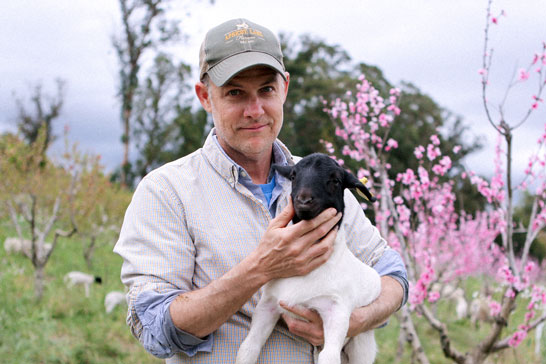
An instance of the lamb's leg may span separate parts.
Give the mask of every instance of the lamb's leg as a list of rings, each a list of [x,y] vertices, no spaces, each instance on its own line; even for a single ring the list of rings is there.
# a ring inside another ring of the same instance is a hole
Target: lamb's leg
[[[347,333],[349,326],[349,321],[351,313],[349,309],[338,303],[330,301],[331,302],[321,302],[316,308],[323,321],[324,337],[324,346],[318,357],[318,364],[339,364],[341,361],[341,352]]]
[[[236,360],[236,364],[252,364],[256,363],[262,348],[273,330],[280,316],[280,309],[276,300],[262,296],[253,314],[250,330],[247,336],[241,345],[237,354]]]
[[[348,364],[372,364],[375,360],[377,349],[373,330],[369,330],[371,331],[364,332],[350,339],[344,349],[349,359]]]

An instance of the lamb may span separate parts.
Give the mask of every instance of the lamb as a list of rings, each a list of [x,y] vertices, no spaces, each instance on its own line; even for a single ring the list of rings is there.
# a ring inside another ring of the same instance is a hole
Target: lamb
[[[323,321],[325,336],[324,346],[318,357],[318,364],[336,364],[341,362],[341,351],[344,345],[349,364],[369,364],[374,362],[377,350],[373,330],[362,333],[346,342],[346,337],[351,313],[355,308],[368,305],[378,297],[381,289],[380,277],[376,271],[356,258],[347,247],[345,240],[345,227],[340,221],[333,253],[327,262],[307,275],[274,280],[264,285],[262,296],[254,312],[249,333],[239,348],[236,360],[236,364],[251,364],[257,361],[262,347],[271,333],[282,312],[278,301],[284,301],[291,305],[299,304],[315,310],[319,313]],[[292,180],[292,189],[291,196],[295,211],[294,223],[303,220],[311,219],[327,208],[334,207],[339,211],[344,211],[344,189],[349,188],[357,188],[371,200],[375,200],[365,186],[353,175],[343,169],[331,158],[323,154],[315,153],[304,158],[294,166],[272,166],[282,175]]]
[[[472,301],[470,305],[470,316],[472,325],[476,327],[478,326],[480,322],[488,322],[490,323],[494,321],[489,304],[490,304],[491,300],[490,296],[486,297],[482,296],[479,292],[474,292]]]
[[[90,290],[90,286],[94,283],[101,284],[102,282],[101,277],[95,276],[81,272],[77,271],[71,271],[65,275],[64,280],[65,283],[68,288],[74,287],[76,285],[83,285],[85,290],[85,297],[89,297]]]
[[[17,237],[7,237],[4,242],[4,248],[7,254],[14,253],[19,253],[23,254],[29,258],[32,258],[32,242],[27,239],[21,239]],[[38,244],[36,245],[37,253],[38,258],[43,258],[52,248],[52,244],[47,242],[42,245]]]
[[[117,305],[121,304],[125,302],[126,302],[126,293],[119,291],[110,291],[105,297],[104,303],[106,311],[106,313],[111,313]]]
[[[432,291],[440,293],[440,295],[443,299],[455,301],[456,305],[456,309],[457,319],[461,320],[469,316],[469,309],[468,304],[465,298],[465,293],[463,289],[459,287],[456,287],[448,283],[444,284],[436,283],[432,285]]]

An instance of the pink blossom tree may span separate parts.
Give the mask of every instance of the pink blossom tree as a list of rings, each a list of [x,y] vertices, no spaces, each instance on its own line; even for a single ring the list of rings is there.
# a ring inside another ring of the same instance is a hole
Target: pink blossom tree
[[[513,132],[524,124],[543,101],[541,96],[546,83],[546,44],[533,58],[528,67],[520,70],[510,84],[497,110],[498,118],[494,117],[487,95],[492,52],[488,48],[489,25],[499,23],[499,16],[491,16],[491,1],[488,2],[483,65],[481,70],[483,101],[488,120],[499,136],[494,159],[495,171],[491,179],[486,179],[471,171],[462,173],[461,177],[469,179],[487,200],[487,208],[473,215],[456,210],[452,163],[443,150],[439,137],[434,134],[427,145],[417,146],[413,154],[419,164],[415,170],[409,169],[394,178],[389,177],[389,152],[397,147],[398,142],[388,136],[395,117],[403,111],[398,108],[399,90],[393,88],[386,99],[362,76],[355,92],[347,92],[345,98],[333,101],[326,110],[337,125],[336,134],[346,142],[341,154],[361,163],[363,167],[357,173],[359,177],[366,177],[377,192],[378,201],[372,205],[380,231],[402,255],[407,265],[410,284],[410,302],[400,312],[401,327],[413,350],[414,356],[421,364],[429,362],[412,319],[412,314],[420,314],[438,334],[444,356],[458,363],[483,363],[490,354],[519,345],[529,332],[546,319],[546,315],[537,316],[538,306],[546,304],[546,294],[542,288],[531,284],[531,278],[539,269],[530,258],[529,250],[539,231],[546,226],[546,147],[546,130],[538,139],[537,153],[530,157],[523,181],[515,184],[512,164]],[[503,291],[500,303],[489,297],[490,314],[494,319],[487,336],[473,347],[462,350],[456,347],[449,334],[446,323],[439,319],[430,305],[442,298],[439,292],[432,289],[434,283],[446,284],[472,276],[491,277]],[[516,255],[513,242],[514,228],[513,207],[515,189],[530,191],[535,195],[530,220],[526,222],[526,238],[521,256]],[[510,92],[516,85],[538,79],[538,86],[522,119],[512,122],[506,119],[505,106]],[[527,308],[523,322],[512,324],[517,330],[506,332],[519,298]],[[331,154],[335,152],[331,143],[323,142]],[[529,292],[530,299],[520,297],[523,291]],[[503,244],[499,245],[494,240],[500,236]]]

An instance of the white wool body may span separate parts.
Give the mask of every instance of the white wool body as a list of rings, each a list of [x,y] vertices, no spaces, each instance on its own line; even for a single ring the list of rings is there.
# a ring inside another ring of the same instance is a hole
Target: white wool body
[[[104,303],[105,307],[106,313],[110,313],[114,310],[116,306],[126,302],[126,293],[119,291],[110,291],[105,297]]]

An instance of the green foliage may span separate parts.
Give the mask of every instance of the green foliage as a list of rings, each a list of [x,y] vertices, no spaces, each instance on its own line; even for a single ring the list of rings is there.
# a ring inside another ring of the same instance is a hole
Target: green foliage
[[[56,79],[57,89],[57,93],[55,97],[43,94],[42,89],[42,85],[39,83],[34,86],[30,100],[32,111],[27,110],[29,109],[21,99],[16,99],[16,103],[19,111],[16,121],[17,127],[23,138],[28,144],[32,144],[38,139],[41,128],[45,128],[45,139],[42,148],[44,154],[49,146],[56,138],[53,134],[53,124],[55,119],[60,115],[64,100],[64,96],[65,82],[60,79]]]
[[[204,110],[194,111],[192,107],[194,97],[189,80],[192,68],[184,63],[175,65],[170,57],[166,54],[160,53],[156,57],[147,77],[144,81],[142,87],[138,89],[135,116],[137,122],[134,129],[134,134],[139,155],[135,163],[134,175],[141,178],[153,169],[189,153],[201,147],[208,131],[207,116]]]
[[[80,153],[76,144],[71,144],[66,140],[65,153],[57,160],[50,160],[42,152],[46,137],[45,127],[42,127],[36,140],[32,144],[27,144],[17,136],[10,134],[0,135],[0,173],[3,177],[0,181],[0,210],[4,211],[3,216],[8,216],[18,238],[30,240],[32,247],[28,257],[36,271],[35,292],[37,298],[42,297],[44,284],[43,271],[57,245],[59,237],[68,237],[79,231],[84,236],[91,235],[95,237],[107,226],[119,230],[124,212],[129,200],[129,193],[115,188],[103,173],[103,167],[99,164],[100,157]]]

